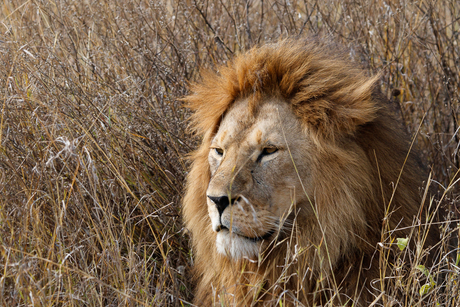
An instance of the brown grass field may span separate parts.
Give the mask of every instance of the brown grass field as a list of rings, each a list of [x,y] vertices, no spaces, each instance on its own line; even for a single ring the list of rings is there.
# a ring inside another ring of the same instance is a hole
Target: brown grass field
[[[182,224],[180,203],[188,166],[187,155],[201,141],[187,131],[189,112],[183,108],[180,98],[187,94],[187,83],[199,77],[200,68],[213,68],[252,46],[290,36],[319,36],[334,40],[350,50],[350,55],[372,74],[381,73],[381,91],[400,105],[405,125],[416,141],[426,165],[431,168],[431,184],[439,193],[438,199],[448,210],[449,216],[434,227],[442,227],[445,234],[440,240],[446,246],[450,236],[458,237],[458,211],[460,204],[460,2],[449,0],[336,0],[237,0],[100,0],[6,0],[0,6],[0,306],[188,306],[194,297],[191,276],[193,257],[187,233]],[[412,262],[409,272],[401,264],[411,260],[410,251],[403,249],[399,263],[392,264],[396,288],[383,293],[377,306],[460,306],[460,257],[456,248],[445,248],[433,268],[423,268]],[[400,301],[391,293],[404,293]]]

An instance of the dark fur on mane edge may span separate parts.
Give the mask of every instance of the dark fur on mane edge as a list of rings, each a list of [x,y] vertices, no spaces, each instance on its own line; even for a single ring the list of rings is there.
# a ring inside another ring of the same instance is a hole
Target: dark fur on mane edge
[[[414,152],[410,153],[410,141],[399,121],[392,113],[388,101],[378,90],[375,84],[379,77],[370,77],[337,48],[326,42],[288,39],[276,43],[254,48],[230,61],[215,72],[207,71],[202,73],[202,80],[191,85],[191,94],[184,98],[188,107],[194,111],[192,126],[196,134],[202,137],[202,144],[192,155],[193,164],[187,179],[186,193],[183,202],[183,213],[186,226],[191,231],[195,261],[194,271],[197,283],[195,303],[200,306],[208,306],[221,302],[232,306],[275,305],[281,293],[286,304],[323,305],[328,301],[343,304],[350,298],[362,307],[373,301],[377,294],[369,283],[380,278],[379,259],[379,242],[389,243],[390,238],[405,237],[415,239],[414,221],[425,223],[427,205],[421,202],[420,188],[427,177]],[[254,111],[267,97],[279,96],[289,104],[317,148],[316,162],[312,167],[316,185],[313,199],[318,211],[318,219],[307,216],[300,209],[296,219],[295,244],[289,244],[289,240],[278,245],[264,255],[264,260],[256,262],[245,260],[234,262],[216,252],[215,235],[211,228],[206,205],[206,189],[210,179],[208,156],[211,139],[225,113],[236,100],[249,97]],[[425,246],[435,246],[439,237],[438,230],[433,226],[425,241]],[[287,255],[293,256],[299,248],[305,250],[292,259],[286,259]],[[391,252],[387,263],[392,263]],[[374,287],[381,289],[379,281]],[[360,220],[358,216],[365,216],[365,220]]]

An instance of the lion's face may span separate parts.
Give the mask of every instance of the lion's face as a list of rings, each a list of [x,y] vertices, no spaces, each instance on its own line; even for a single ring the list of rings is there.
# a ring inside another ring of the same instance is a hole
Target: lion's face
[[[311,184],[309,165],[311,145],[302,129],[300,122],[295,116],[287,103],[274,98],[264,101],[255,114],[250,114],[247,98],[237,101],[225,115],[215,136],[212,141],[208,157],[212,176],[207,189],[207,202],[213,230],[217,233],[217,251],[234,259],[239,259],[244,257],[256,259],[260,249],[267,245],[287,228],[286,219],[293,205],[300,202],[308,202]]]

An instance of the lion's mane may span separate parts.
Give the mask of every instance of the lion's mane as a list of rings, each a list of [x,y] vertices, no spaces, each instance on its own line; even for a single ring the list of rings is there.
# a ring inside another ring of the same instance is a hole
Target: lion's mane
[[[281,294],[288,303],[300,302],[307,305],[312,303],[323,304],[332,298],[343,304],[348,297],[362,305],[374,299],[370,284],[372,280],[379,279],[379,257],[376,253],[380,242],[388,243],[389,237],[410,237],[414,219],[424,220],[424,212],[421,208],[421,185],[425,175],[416,156],[410,152],[410,143],[389,102],[376,88],[377,77],[370,77],[337,48],[329,43],[289,39],[277,43],[254,48],[218,68],[218,72],[203,72],[201,81],[191,85],[191,94],[184,99],[193,112],[192,126],[197,134],[202,137],[202,144],[192,155],[193,163],[188,177],[183,205],[183,212],[186,228],[191,232],[194,255],[194,270],[197,283],[195,303],[201,306],[209,306],[220,301],[235,306],[275,303]],[[295,222],[295,240],[286,240],[278,244],[258,261],[242,260],[234,261],[216,252],[216,233],[212,230],[206,203],[206,191],[210,178],[208,156],[211,140],[226,112],[236,99],[249,98],[254,109],[268,96],[280,97],[288,103],[317,148],[316,163],[311,166],[315,181],[313,201],[318,213],[316,221],[306,220],[301,216],[302,208],[297,208],[299,213]],[[426,244],[435,245],[436,234],[431,233],[426,240]],[[340,299],[337,295],[336,290],[345,295]]]

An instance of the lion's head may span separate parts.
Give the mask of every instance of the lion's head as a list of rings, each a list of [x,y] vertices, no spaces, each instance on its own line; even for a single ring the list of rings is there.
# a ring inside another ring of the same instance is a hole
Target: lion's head
[[[296,203],[308,203],[308,195],[301,186],[311,187],[310,152],[312,145],[303,132],[301,124],[285,102],[271,96],[258,109],[251,112],[248,99],[239,99],[228,111],[211,142],[208,158],[210,167],[211,177],[206,193],[209,215],[213,230],[217,233],[216,244],[218,253],[237,259],[246,257],[256,259],[264,242],[268,243],[283,230],[287,218]],[[298,174],[302,174],[302,183]]]
[[[376,77],[370,77],[328,43],[286,40],[279,43],[252,49],[219,69],[219,73],[205,72],[202,80],[192,86],[192,94],[184,99],[195,112],[192,118],[194,130],[203,137],[202,145],[193,155],[193,162],[183,203],[186,226],[192,233],[198,282],[196,302],[205,305],[224,299],[232,304],[241,305],[270,300],[280,292],[275,285],[282,280],[284,289],[296,292],[294,297],[301,302],[318,302],[328,296],[322,292],[324,288],[340,291],[353,300],[365,302],[373,298],[369,291],[356,290],[379,276],[374,249],[382,238],[382,224],[389,229],[400,227],[399,236],[409,235],[414,216],[419,212],[420,200],[418,188],[423,179],[416,161],[410,158],[405,162],[409,147],[404,132],[390,111],[389,104],[375,88]],[[334,276],[335,285],[317,283],[323,276]],[[399,175],[404,164],[406,171]]]

